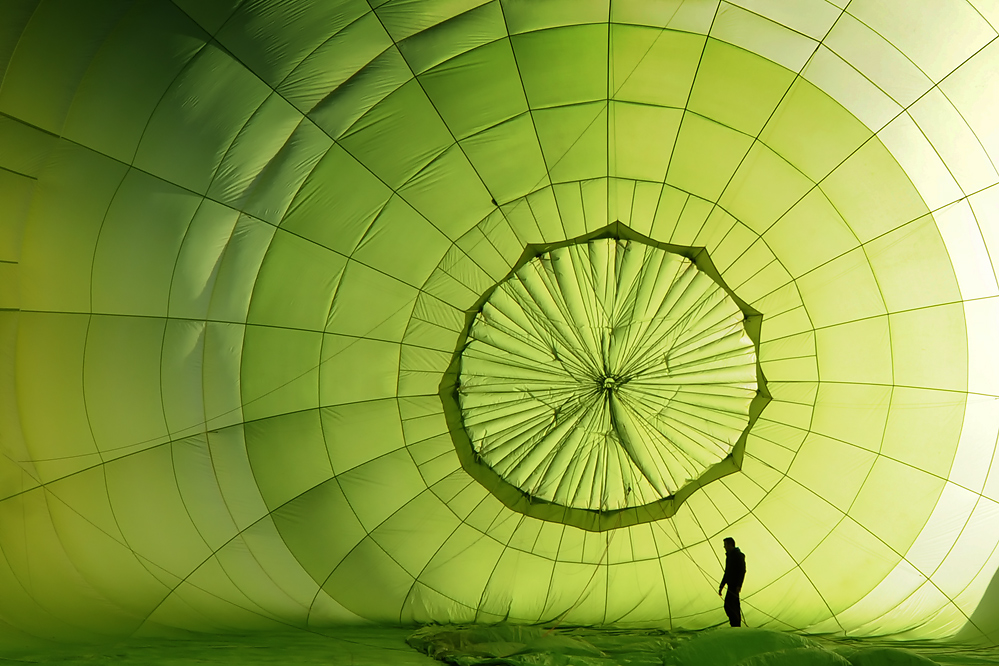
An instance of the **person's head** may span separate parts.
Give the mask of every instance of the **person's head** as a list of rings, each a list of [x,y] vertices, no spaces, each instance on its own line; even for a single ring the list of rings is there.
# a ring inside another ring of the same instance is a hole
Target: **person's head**
[[[725,537],[723,540],[723,544],[726,551],[729,551],[735,548],[735,540],[731,537]]]

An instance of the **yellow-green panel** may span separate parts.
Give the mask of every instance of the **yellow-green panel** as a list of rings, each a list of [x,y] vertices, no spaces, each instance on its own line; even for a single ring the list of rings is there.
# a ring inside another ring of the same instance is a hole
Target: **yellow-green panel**
[[[821,498],[822,503],[843,513],[847,512],[857,495],[865,485],[877,457],[874,453],[851,441],[834,439],[813,432],[808,435],[797,452],[788,473],[789,477],[814,494],[814,499]],[[827,526],[833,519],[828,519],[819,523]]]
[[[110,462],[105,466],[108,497],[118,525],[129,548],[152,565],[152,573],[164,582],[173,582],[193,570],[210,555],[211,551],[193,524],[181,497],[171,462],[170,446],[161,446]],[[157,521],[147,520],[150,509],[156,512]],[[160,575],[155,569],[163,570]]]
[[[393,92],[354,123],[348,132],[338,139],[339,144],[388,186],[396,189],[418,172],[454,142],[454,138],[418,82],[413,79]]]
[[[717,200],[731,179],[753,143],[752,137],[734,130],[708,118],[686,112],[681,123],[676,143],[665,182],[672,186],[711,201]]]
[[[904,554],[912,544],[929,517],[945,484],[944,480],[888,458],[888,454],[884,452],[874,465],[867,481],[849,511],[849,516],[877,535],[880,540],[899,554]],[[885,511],[888,506],[904,507],[905,511]]]
[[[932,215],[927,215],[868,242],[864,247],[888,311],[893,312],[958,301],[961,297],[951,260]]]
[[[171,445],[179,490],[193,522],[199,533],[212,550],[216,551],[236,535],[238,530],[220,489],[213,466],[212,453],[207,437],[203,434],[176,441]]]
[[[94,316],[90,322],[83,361],[83,388],[88,419],[94,438],[107,460],[163,443],[168,437],[162,404],[160,370],[165,320],[157,318]]]
[[[205,350],[202,373],[203,391],[205,406],[205,426],[212,430],[242,423],[243,414],[239,382],[241,357],[244,339],[245,327],[241,325],[216,322],[208,322],[205,333]]]
[[[704,49],[687,106],[689,110],[744,133],[757,136],[780,102],[795,78],[795,73],[763,57],[727,43],[710,38]]]
[[[304,180],[281,223],[283,228],[343,254],[350,254],[391,196],[391,189],[337,144],[326,152]],[[339,214],[331,217],[330,209],[335,203]]]
[[[429,490],[425,490],[372,531],[371,536],[386,552],[396,553],[397,561],[410,574],[425,581],[422,575],[428,565],[460,525],[458,518]]]
[[[247,323],[312,330],[324,330],[331,301],[339,283],[347,261],[344,256],[294,235],[278,230],[268,248],[257,275],[247,317]]]
[[[608,151],[610,158],[608,175],[629,178],[663,182],[682,114],[679,109],[667,109],[654,106],[614,102],[609,106],[610,120]]]
[[[773,151],[760,142],[753,144],[718,203],[758,234],[765,233],[795,204],[806,195],[813,186],[813,182]]]
[[[513,34],[565,25],[589,23],[606,23],[608,16],[608,0],[552,0],[544,3],[520,2],[509,3],[503,7],[509,31]]]
[[[459,18],[483,3],[483,0],[457,0],[441,2],[430,2],[421,12],[415,13],[409,10],[407,3],[381,1],[365,3],[375,8],[378,17],[396,42],[401,41],[429,29],[440,26],[447,28],[450,21]]]
[[[766,230],[763,237],[779,260],[792,276],[799,277],[856,247],[860,244],[851,230],[829,202],[820,189],[816,188],[810,190]]]
[[[115,522],[116,518],[111,512],[104,470],[96,468],[92,471],[69,477],[49,486],[55,500],[48,503],[54,527],[58,532],[62,546],[73,559],[80,574],[93,589],[89,593],[98,595],[106,601],[105,612],[111,614],[124,627],[138,627],[145,615],[169,595],[170,587],[150,574],[147,563],[140,559],[123,537]],[[107,514],[107,518],[87,509],[99,504],[99,514]]]
[[[337,480],[352,510],[369,533],[404,506],[414,497],[427,488],[407,450],[398,450],[375,459],[337,476]],[[387,488],[381,480],[385,478],[394,478],[394,484]]]
[[[314,108],[327,94],[361,71],[391,45],[391,40],[375,13],[368,13],[336,33],[309,53],[284,79],[275,89],[304,113]],[[401,60],[398,53],[393,51],[393,55]]]
[[[760,608],[766,607],[775,609],[774,618],[795,617],[802,625],[815,626],[828,617],[828,610],[824,600],[800,568],[795,568],[764,588],[746,596],[747,603]],[[787,627],[779,620],[770,620],[766,628],[783,629]]]
[[[276,231],[274,227],[255,218],[243,214],[237,221],[219,262],[209,304],[209,319],[233,322],[245,322],[255,284],[255,278]]]
[[[657,29],[642,26],[611,24],[611,53],[612,57],[611,84],[611,99],[667,107],[684,108],[686,104],[705,42],[705,36],[685,32]]]
[[[443,22],[416,33],[396,44],[414,72],[420,74],[431,68],[459,55],[501,40],[505,41],[507,36],[503,10],[499,2],[489,2],[482,0],[471,0],[463,13],[458,14]]]
[[[364,63],[358,71],[350,71],[366,58],[354,56],[348,60],[337,51],[334,55],[336,63],[346,66],[347,71],[342,71],[331,86],[320,91],[321,98],[309,113],[309,117],[331,138],[337,139],[343,136],[369,111],[412,79],[413,72],[398,50],[386,42],[383,46],[379,44],[369,51],[375,57],[369,62]],[[382,34],[383,27],[372,25],[371,31]],[[354,53],[368,55],[360,50]],[[341,85],[348,80],[350,85]]]
[[[878,584],[900,560],[902,556],[893,551],[873,534],[848,517],[834,527],[823,541],[799,566],[818,591],[832,613],[840,613],[855,602],[859,590],[869,590]],[[854,553],[848,560],[843,557],[844,552]]]
[[[875,452],[880,450],[893,391],[892,387],[865,384],[823,382],[819,384],[812,424],[814,432]]]
[[[536,613],[536,609],[544,604],[553,572],[555,562],[511,548],[505,548],[495,565],[492,577],[484,591],[481,607],[486,611],[498,616],[509,617],[514,620],[533,617]]]
[[[221,259],[239,217],[239,212],[203,198],[188,227],[174,263],[169,289],[168,316],[201,319],[207,318],[213,290],[219,273]]]
[[[112,3],[98,7],[87,7],[75,4],[61,6],[57,4],[36,6],[17,37],[17,46],[10,54],[10,62],[4,62],[4,84],[0,96],[0,109],[3,113],[24,119],[32,125],[59,134],[74,99],[74,94],[90,63],[105,39],[127,10],[125,6]],[[18,13],[26,12],[28,5],[24,6]],[[38,85],[38,81],[46,81],[49,85]]]
[[[775,258],[769,249],[754,232],[744,225],[736,224],[729,231],[722,242],[713,248],[712,256],[717,257],[716,265],[728,285],[742,294],[740,287],[746,282],[761,274]],[[774,284],[770,290],[778,286]]]
[[[455,137],[461,139],[510,119],[528,110],[523,85],[517,74],[517,64],[509,40],[503,39],[452,58],[423,73],[418,77],[428,96]]]
[[[893,381],[892,352],[888,317],[874,317],[816,330],[816,354],[818,359],[820,380],[824,382],[841,382],[891,385]]]
[[[826,525],[839,520],[844,514],[822,498],[821,491],[785,478],[771,490],[753,513],[795,561],[800,562],[809,554],[827,534]],[[754,588],[759,589],[758,583]]]
[[[321,409],[324,437],[334,471],[341,473],[386,453],[396,450],[404,445],[396,400],[377,400],[325,408]]]
[[[826,93],[804,78],[797,78],[760,135],[760,140],[810,178],[817,182],[821,180],[871,137],[871,132],[845,108]]]
[[[53,521],[25,520],[29,515],[47,515],[47,502],[52,500],[39,489],[0,504],[7,540],[16,534],[22,545],[5,554],[4,578],[11,583],[10,596],[24,612],[23,619],[28,625],[38,627],[29,636],[29,642],[38,645],[38,638],[53,640],[61,636],[82,640],[89,636],[130,631],[136,626],[134,620],[115,608],[94,606],[95,590],[74,565],[70,554],[64,549]],[[38,578],[29,593],[21,581],[28,579],[31,571],[45,570],[48,575]],[[60,600],[56,606],[47,608],[38,602],[43,598]],[[179,579],[173,577],[170,582],[175,584]]]
[[[41,452],[39,457],[49,459],[35,464],[43,480],[54,479],[96,463],[99,459],[98,446],[90,429],[84,394],[84,362],[90,316],[49,313],[21,313],[18,322],[19,333],[21,337],[13,367],[20,413],[20,423],[26,443]],[[59,419],[50,418],[53,413],[61,414]]]
[[[857,248],[837,257],[798,278],[796,282],[803,304],[813,325],[817,328],[884,314],[886,310],[883,297],[863,249]],[[843,294],[849,294],[849,298],[844,298]]]
[[[258,488],[269,509],[273,510],[300,495],[325,482],[333,476],[318,410],[312,409],[259,420],[248,423],[243,427],[247,453]]]
[[[164,88],[205,44],[209,36],[195,29],[189,16],[173,4],[154,4],[135,6],[124,15],[89,65],[87,72],[76,92],[62,133],[70,139],[126,162],[131,160],[147,122],[160,98]],[[106,103],[107,96],[113,96],[117,102],[113,106]]]
[[[165,90],[144,130],[134,158],[136,166],[156,176],[198,193],[206,193],[226,152],[241,129],[271,92],[264,83],[217,45],[208,42]],[[189,102],[194,90],[199,90],[197,105]]]
[[[182,437],[204,432],[205,416],[204,397],[201,384],[203,380],[201,359],[204,359],[206,323],[197,321],[168,319],[163,334],[161,353],[161,392],[165,422],[172,438]]]
[[[323,336],[321,354],[318,348],[311,367],[303,368],[301,375],[303,381],[307,376],[313,380],[319,403],[324,406],[387,398],[395,395],[399,366],[400,344],[350,336],[328,335]]]
[[[601,177],[607,174],[608,164],[608,120],[606,103],[601,101],[534,110],[531,115],[552,182],[566,182]]]
[[[543,108],[608,98],[607,69],[608,25],[603,23],[547,29],[513,36],[511,40],[527,99],[532,108]]]
[[[538,140],[538,134],[530,114],[524,114],[461,141],[461,146],[475,170],[496,202],[503,203],[521,197],[546,183],[549,178]]]
[[[407,595],[414,584],[414,579],[409,574],[369,537],[350,551],[349,555],[340,563],[323,584],[323,589],[336,601],[359,616],[378,622],[394,624],[400,622],[400,610]],[[370,585],[358,585],[360,581],[370,581]]]
[[[820,188],[857,236],[861,242],[866,242],[926,214],[928,210],[920,195],[898,163],[880,140],[871,138],[819,183]]]
[[[281,414],[319,407],[320,350],[322,343],[322,334],[317,332],[261,326],[248,326],[245,331],[242,358],[239,373],[240,390],[244,419],[249,421]]]
[[[236,527],[243,531],[267,515],[268,509],[256,485],[246,482],[254,476],[246,450],[246,441],[244,435],[244,429],[242,425],[208,432],[208,446],[212,453],[212,464],[217,482]]]
[[[306,7],[294,7],[280,4],[262,8],[251,5],[239,7],[228,19],[216,35],[216,39],[232,52],[252,71],[270,86],[274,86],[284,79],[293,67],[332,35],[338,33],[369,10],[367,5],[356,0],[350,0],[332,5],[318,5]]]
[[[954,392],[897,386],[892,391],[891,407],[885,429],[881,453],[894,459],[944,479],[949,473],[956,454],[965,416],[965,403],[968,398],[956,396]]]
[[[258,108],[235,137],[225,153],[214,178],[206,194],[214,200],[239,207],[257,187],[257,182],[271,161],[287,150],[282,150],[289,144],[303,120],[303,115],[281,96],[271,93]]]
[[[472,527],[464,523],[457,526],[453,533],[441,545],[420,576],[421,582],[438,592],[460,603],[473,608],[477,606],[485,588],[493,574],[495,565],[504,549],[503,545]]]
[[[682,202],[678,202],[681,208],[670,238],[670,242],[682,245],[693,245],[705,227],[710,227],[710,231],[715,233],[718,240],[722,239],[727,231],[735,224],[736,220],[722,209],[702,198],[689,195],[666,184],[664,191],[668,190],[676,192],[684,197]],[[711,224],[707,223],[711,217]]]
[[[423,282],[429,274],[450,243],[446,237],[400,197],[393,197],[379,213],[352,254],[353,258],[387,274],[415,286]],[[408,250],[418,239],[425,251],[417,253]]]
[[[90,279],[95,249],[107,210],[128,170],[128,166],[63,140],[53,152],[50,163],[33,189],[36,200],[29,211],[23,239],[20,282],[21,309],[36,310],[91,312],[91,290]]]
[[[365,537],[367,533],[357,520],[335,478],[318,485],[279,507],[271,514],[276,528],[301,565],[318,585],[322,585],[332,571]]]
[[[968,389],[969,363],[971,359],[967,337],[967,326],[964,309],[959,303],[897,313],[889,315],[891,330],[896,383],[903,386],[911,386],[946,389],[958,392],[959,396],[965,395]],[[927,336],[928,331],[934,332],[932,343]],[[962,396],[957,401],[963,402]]]
[[[492,198],[480,177],[474,170],[461,147],[456,144],[449,148],[399,190],[400,195],[438,229],[452,239],[459,237],[488,215],[493,209]]]

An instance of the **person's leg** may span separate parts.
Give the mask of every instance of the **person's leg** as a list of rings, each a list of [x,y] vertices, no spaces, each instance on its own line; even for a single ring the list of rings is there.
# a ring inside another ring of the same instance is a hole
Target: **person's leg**
[[[741,627],[741,612],[740,601],[738,592],[733,592],[730,588],[726,594],[724,604],[724,609],[729,619],[731,627]]]

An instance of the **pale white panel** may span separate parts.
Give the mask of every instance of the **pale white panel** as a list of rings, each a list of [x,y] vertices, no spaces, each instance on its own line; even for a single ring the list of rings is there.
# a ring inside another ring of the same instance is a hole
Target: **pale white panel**
[[[976,218],[990,256],[993,260],[993,266],[999,265],[999,187],[992,187],[977,194],[970,196],[968,200]]]
[[[966,619],[951,601],[946,597],[931,582],[925,582],[922,586],[895,606],[887,613],[865,625],[858,627],[856,631],[857,635],[881,636],[894,634],[900,638],[934,639],[953,635],[964,623]],[[962,620],[955,623],[955,615]],[[915,632],[914,636],[906,632]]]
[[[949,482],[945,487],[927,522],[906,554],[906,559],[924,575],[929,577],[943,561],[947,554],[956,542],[979,500],[979,495]]]
[[[999,329],[999,298],[991,298],[964,302],[965,316],[967,325],[969,358],[968,391],[989,396],[999,396],[999,346],[996,339],[996,333]]]
[[[798,0],[791,2],[784,0],[734,0],[732,4],[738,5],[817,40],[822,39],[842,13],[841,9],[825,0]]]
[[[987,478],[982,493],[983,498],[999,502],[999,455],[994,455],[989,469]],[[995,453],[999,454],[999,450]]]
[[[971,127],[974,133],[994,162],[999,162],[999,125],[996,121],[996,111],[999,107],[999,39],[986,47],[942,82],[940,88]]]
[[[722,3],[711,30],[711,36],[746,49],[778,63],[795,72],[800,71],[814,51],[817,45],[816,41],[757,15],[727,3]]]
[[[982,491],[996,447],[997,439],[999,435],[999,399],[989,396],[969,394],[966,401],[964,421],[958,446],[948,477],[951,482],[977,492]]]
[[[934,213],[933,216],[950,257],[963,299],[968,300],[999,295],[999,286],[988,250],[986,248],[978,223],[967,200],[961,200]]]
[[[995,29],[999,29],[999,0],[968,0],[969,4],[975,8],[992,26]]]
[[[988,559],[981,567],[976,576],[962,592],[954,597],[955,603],[969,618],[981,602],[983,596],[999,568],[999,548],[995,548]]]
[[[872,591],[851,607],[838,615],[839,621],[846,627],[857,627],[885,618],[885,611],[903,602],[913,594],[925,583],[926,579],[907,562],[903,560],[896,565]]]
[[[879,132],[878,136],[903,168],[930,210],[934,210],[962,198],[964,196],[957,184],[925,137],[908,114],[902,114],[895,119]]]
[[[965,193],[972,193],[999,182],[999,175],[980,142],[964,119],[939,89],[935,88],[920,99],[909,109],[909,113],[929,140]]]
[[[900,104],[907,107],[932,86],[932,82],[896,48],[882,37],[860,22],[849,15],[844,15],[836,24],[824,43]]]
[[[854,0],[849,6],[848,11],[896,46],[936,83],[946,76],[997,34],[991,27],[965,0]]]
[[[824,46],[820,47],[802,72],[803,77],[831,96],[875,133],[885,125],[903,109],[885,93],[836,54]]]
[[[999,504],[982,497],[964,529],[963,538],[959,539],[936,572],[931,576],[931,580],[949,597],[953,599],[965,589],[991,555],[995,547],[995,538],[975,538],[985,535],[994,535],[999,533]]]

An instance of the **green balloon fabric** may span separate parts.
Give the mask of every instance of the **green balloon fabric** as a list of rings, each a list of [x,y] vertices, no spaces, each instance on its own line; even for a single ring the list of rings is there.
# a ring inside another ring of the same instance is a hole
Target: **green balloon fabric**
[[[726,622],[716,590],[725,564],[721,538],[731,535],[748,558],[742,610],[750,627],[866,636],[999,638],[998,593],[988,588],[999,566],[999,344],[999,120],[999,5],[985,0],[171,0],[14,0],[0,13],[0,642],[328,627],[352,623],[546,623],[700,629]]]

